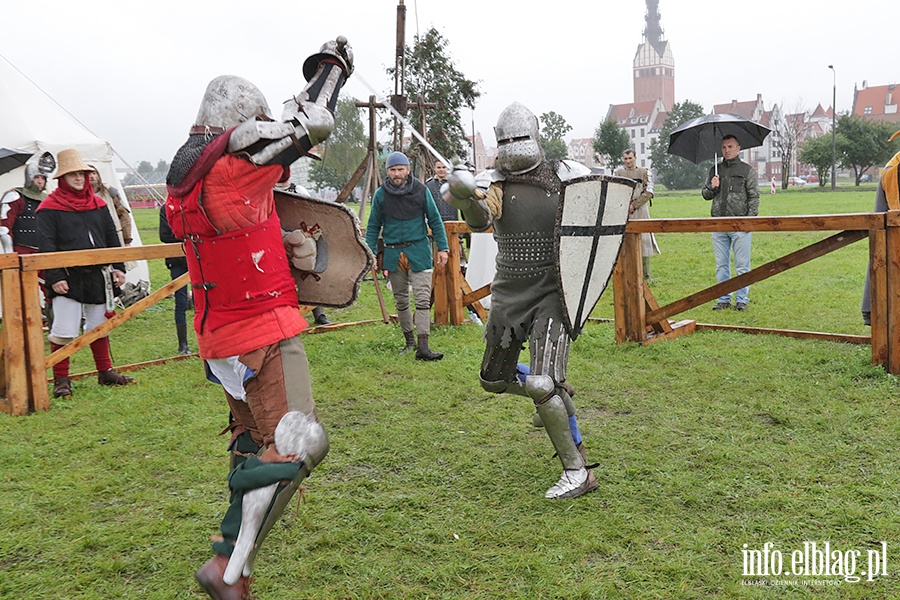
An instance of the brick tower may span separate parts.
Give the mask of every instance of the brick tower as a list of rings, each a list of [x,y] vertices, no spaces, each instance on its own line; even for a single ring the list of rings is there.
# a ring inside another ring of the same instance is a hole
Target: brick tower
[[[674,85],[674,61],[669,42],[664,39],[658,8],[659,0],[646,0],[647,9],[646,22],[643,34],[643,41],[638,47],[633,63],[634,103],[661,100],[666,111],[671,110],[675,102]]]

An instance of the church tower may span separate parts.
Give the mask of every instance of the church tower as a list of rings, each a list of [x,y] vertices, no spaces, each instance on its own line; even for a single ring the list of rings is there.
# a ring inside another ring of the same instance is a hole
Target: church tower
[[[671,110],[675,103],[674,84],[674,61],[669,42],[664,39],[658,9],[659,0],[646,0],[647,9],[646,23],[643,34],[643,42],[638,47],[633,63],[634,103],[661,100],[665,111]]]

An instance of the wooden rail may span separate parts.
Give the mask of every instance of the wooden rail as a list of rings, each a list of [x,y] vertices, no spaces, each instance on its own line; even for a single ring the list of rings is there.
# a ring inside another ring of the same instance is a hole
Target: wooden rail
[[[873,364],[882,365],[888,373],[900,374],[900,210],[883,213],[865,213],[779,217],[744,217],[685,219],[652,219],[629,221],[614,275],[615,332],[617,343],[634,341],[644,344],[685,334],[702,328],[783,335],[789,337],[871,344]],[[760,281],[864,239],[869,241],[872,328],[870,337],[820,332],[697,324],[690,319],[672,323],[669,318],[746,286]],[[694,293],[660,307],[643,280],[643,267],[640,252],[640,234],[715,232],[717,231],[773,232],[800,231],[839,231],[834,235],[758,267],[744,274]]]
[[[873,364],[882,365],[888,373],[900,374],[900,210],[881,213],[771,217],[636,220],[628,223],[613,280],[616,343],[634,341],[644,344],[693,332],[698,329],[726,329],[752,333],[764,333],[803,338],[871,344]],[[830,333],[697,324],[692,320],[673,321],[669,318],[747,285],[755,283],[866,238],[869,240],[872,336],[855,336]],[[0,281],[2,285],[3,322],[0,337],[0,410],[17,416],[50,408],[46,370],[187,283],[187,275],[173,281],[60,350],[45,358],[38,272],[44,269],[183,256],[181,244],[159,244],[145,246],[24,255],[0,253]],[[690,233],[715,231],[839,231],[834,235],[765,264],[742,275],[660,306],[644,281],[640,247],[640,233]],[[471,309],[483,320],[488,315],[479,301],[490,293],[490,284],[472,291],[462,274],[457,236],[470,231],[463,222],[448,222],[444,225],[451,244],[448,265],[434,269],[435,323],[461,325]]]
[[[184,256],[181,244],[158,244],[143,246],[22,255],[14,253],[0,255],[0,279],[2,283],[2,329],[0,333],[0,369],[3,373],[0,377],[0,410],[13,415],[24,415],[34,411],[48,410],[50,406],[46,370],[135,316],[188,282],[188,275],[178,278],[57,351],[46,357],[42,324],[41,293],[38,280],[38,271],[51,268],[110,264],[120,262]]]
[[[23,255],[13,253],[0,255],[0,281],[2,285],[2,328],[0,332],[0,411],[15,415],[24,415],[34,411],[48,410],[50,406],[47,370],[112,331],[151,306],[189,283],[189,275],[185,274],[160,288],[74,340],[70,343],[46,356],[42,322],[41,293],[38,281],[38,272],[46,269],[77,266],[102,265],[120,262],[157,259],[184,256],[182,245],[178,243]],[[318,333],[371,322],[371,321],[337,324],[308,328],[305,333]],[[132,365],[116,366],[118,370],[125,371],[184,357],[176,356]],[[95,372],[70,375],[73,380]],[[315,307],[301,305],[300,310],[308,311]]]

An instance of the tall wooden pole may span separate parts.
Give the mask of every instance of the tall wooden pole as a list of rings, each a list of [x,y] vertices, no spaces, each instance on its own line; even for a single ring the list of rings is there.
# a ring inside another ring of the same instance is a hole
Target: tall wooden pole
[[[406,9],[404,4],[404,0],[400,0],[397,9],[396,43],[395,52],[394,95],[392,102],[397,110],[405,116],[406,110],[397,106],[396,99],[403,98],[405,87],[405,31]],[[393,134],[393,149],[397,151],[401,150],[402,140],[402,123],[395,116],[393,120],[394,125]]]

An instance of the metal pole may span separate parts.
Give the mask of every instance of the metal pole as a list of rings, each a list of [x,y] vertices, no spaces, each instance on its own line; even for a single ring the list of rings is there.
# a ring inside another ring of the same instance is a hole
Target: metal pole
[[[836,73],[832,64],[827,67],[833,71],[833,92],[832,115],[832,158],[831,181],[831,189],[833,193],[836,189]]]

